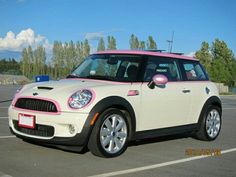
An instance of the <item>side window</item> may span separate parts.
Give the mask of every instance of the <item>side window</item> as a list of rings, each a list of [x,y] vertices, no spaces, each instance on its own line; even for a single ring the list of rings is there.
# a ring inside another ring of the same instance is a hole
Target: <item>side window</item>
[[[146,67],[144,75],[144,80],[145,82],[149,82],[155,74],[161,74],[165,75],[168,79],[170,81],[176,81],[180,80],[180,74],[177,63],[175,59],[164,58],[158,57],[149,57]]]
[[[192,81],[197,80],[195,81],[202,80],[208,80],[208,78],[202,68],[200,64],[198,63],[200,62],[193,62],[187,61],[189,62],[185,61],[187,62],[183,62],[184,73],[186,77],[187,80],[191,80]]]
[[[119,81],[123,81],[136,82],[138,77],[139,67],[140,69],[140,64],[142,60],[142,58],[138,56],[128,56],[125,58],[123,58],[120,64],[116,73],[116,77]]]

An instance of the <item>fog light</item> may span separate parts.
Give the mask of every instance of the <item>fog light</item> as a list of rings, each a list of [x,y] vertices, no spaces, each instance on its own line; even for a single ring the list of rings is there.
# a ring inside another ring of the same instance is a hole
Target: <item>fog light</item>
[[[75,126],[70,124],[69,126],[69,130],[70,134],[74,134],[75,132]]]

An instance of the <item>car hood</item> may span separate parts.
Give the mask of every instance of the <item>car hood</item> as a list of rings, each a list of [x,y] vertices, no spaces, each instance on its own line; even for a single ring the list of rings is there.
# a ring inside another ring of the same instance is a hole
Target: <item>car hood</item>
[[[93,80],[85,79],[87,80],[79,79],[62,79],[64,80],[35,83],[27,85],[23,88],[21,92],[21,96],[26,96],[33,95],[33,93],[37,93],[37,95],[46,96],[54,96],[50,94],[54,94],[62,96],[65,94],[71,94],[81,89],[88,89],[106,85],[110,85],[114,84],[113,82],[101,81],[97,80]]]
[[[19,98],[26,97],[30,98],[41,99],[55,100],[57,102],[63,107],[66,109],[67,105],[67,102],[70,96],[77,91],[83,89],[88,89],[93,91],[97,89],[95,88],[116,84],[113,82],[96,80],[84,79],[62,79],[64,80],[54,81],[44,82],[34,83],[26,85],[21,89],[19,93],[16,94],[12,104]]]

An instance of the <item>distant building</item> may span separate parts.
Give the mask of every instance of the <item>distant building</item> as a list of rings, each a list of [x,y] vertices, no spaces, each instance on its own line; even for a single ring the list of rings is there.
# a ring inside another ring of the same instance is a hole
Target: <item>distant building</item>
[[[219,93],[228,93],[229,91],[229,87],[225,85],[222,83],[215,83],[219,91]]]
[[[15,84],[22,85],[24,84],[32,82],[29,79],[22,75],[6,75],[0,74],[0,85],[6,85]]]

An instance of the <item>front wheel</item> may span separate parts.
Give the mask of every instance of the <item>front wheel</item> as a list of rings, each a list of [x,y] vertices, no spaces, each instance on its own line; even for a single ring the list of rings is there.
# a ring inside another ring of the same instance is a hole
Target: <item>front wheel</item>
[[[88,147],[93,154],[98,156],[105,157],[114,157],[118,156],[123,153],[126,149],[127,147],[129,131],[128,122],[126,117],[120,110],[116,109],[109,109],[105,111],[104,111],[99,117],[92,132],[88,143]]]
[[[219,107],[212,105],[210,105],[207,109],[206,111],[201,118],[200,127],[197,133],[196,132],[196,137],[201,140],[210,141],[216,139],[220,132],[222,123],[221,113],[221,109]]]

